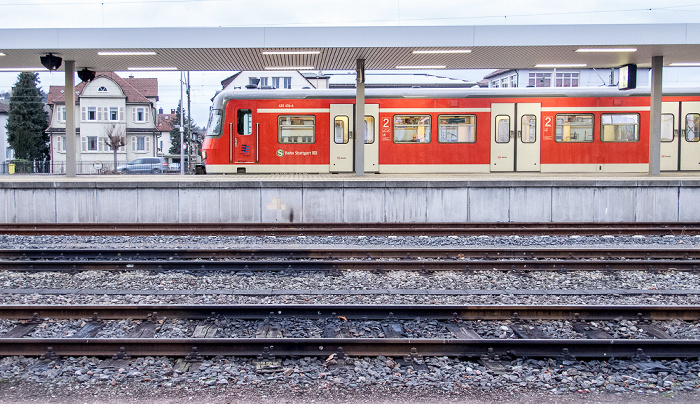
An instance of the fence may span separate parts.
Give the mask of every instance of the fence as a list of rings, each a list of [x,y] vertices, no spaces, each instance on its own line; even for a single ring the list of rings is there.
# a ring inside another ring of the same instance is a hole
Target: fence
[[[66,174],[66,162],[36,161],[14,161],[8,161],[0,165],[0,174],[4,175],[9,174]],[[76,162],[76,173],[81,175],[100,174],[120,174],[115,168],[113,162]],[[117,167],[126,164],[125,162],[118,162]]]

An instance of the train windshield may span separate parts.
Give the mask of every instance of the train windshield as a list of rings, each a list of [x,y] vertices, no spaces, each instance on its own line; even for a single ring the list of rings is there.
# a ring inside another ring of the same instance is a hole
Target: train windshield
[[[207,126],[206,137],[216,137],[220,136],[221,132],[221,119],[222,111],[218,109],[211,109],[208,124]]]

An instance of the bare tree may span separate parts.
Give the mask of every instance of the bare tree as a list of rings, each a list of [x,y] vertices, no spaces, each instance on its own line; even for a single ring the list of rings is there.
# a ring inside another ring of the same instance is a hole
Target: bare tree
[[[106,125],[103,131],[105,136],[104,140],[109,149],[113,151],[114,157],[114,170],[116,170],[118,162],[117,159],[117,152],[119,148],[126,145],[126,141],[125,132],[123,127],[119,125]]]

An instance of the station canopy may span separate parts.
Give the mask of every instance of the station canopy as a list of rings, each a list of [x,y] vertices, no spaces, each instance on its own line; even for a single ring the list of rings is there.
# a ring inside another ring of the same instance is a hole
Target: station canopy
[[[612,68],[627,64],[650,67],[653,56],[662,56],[664,66],[700,65],[700,24],[641,24],[633,25],[454,26],[336,27],[181,28],[120,28],[0,29],[0,71],[37,70],[41,68],[40,57],[51,53],[67,61],[75,61],[76,71],[86,68],[95,71],[161,70],[198,71],[268,70],[355,70],[357,59],[364,59],[366,70],[425,69],[480,69],[556,67],[589,68]]]

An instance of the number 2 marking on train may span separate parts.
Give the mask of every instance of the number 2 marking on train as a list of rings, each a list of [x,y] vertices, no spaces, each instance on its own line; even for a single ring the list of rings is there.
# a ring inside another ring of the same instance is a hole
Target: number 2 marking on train
[[[383,128],[385,128],[389,129],[390,127],[390,118],[383,118]]]
[[[545,127],[551,127],[552,119],[551,115],[544,118],[545,122]]]

